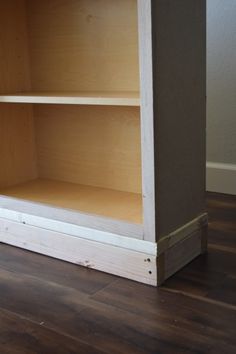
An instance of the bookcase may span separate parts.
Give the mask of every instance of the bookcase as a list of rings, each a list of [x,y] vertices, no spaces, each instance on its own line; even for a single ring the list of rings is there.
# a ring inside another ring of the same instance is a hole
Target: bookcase
[[[205,207],[205,1],[185,0],[179,1],[145,0],[10,0],[0,1],[0,241],[50,256],[152,285],[158,285],[195,257],[206,251],[207,216]]]

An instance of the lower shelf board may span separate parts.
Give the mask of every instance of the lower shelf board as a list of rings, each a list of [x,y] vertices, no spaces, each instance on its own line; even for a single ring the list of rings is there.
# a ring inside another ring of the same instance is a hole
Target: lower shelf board
[[[11,197],[42,203],[53,206],[68,209],[77,210],[81,212],[103,216],[138,224],[142,224],[142,198],[141,194],[132,193],[113,190],[90,186],[81,185],[65,182],[43,179],[37,179],[12,187],[10,187],[0,190],[0,194]]]

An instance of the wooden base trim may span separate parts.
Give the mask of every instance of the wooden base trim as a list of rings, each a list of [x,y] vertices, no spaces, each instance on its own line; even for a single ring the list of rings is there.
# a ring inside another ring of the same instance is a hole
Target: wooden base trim
[[[206,251],[207,245],[207,214],[203,214],[189,223],[162,239],[158,244],[158,249],[156,244],[142,240],[130,239],[119,235],[111,234],[64,223],[48,219],[4,209],[0,210],[0,242],[9,244],[49,256],[87,267],[102,271],[123,277],[154,286],[160,285],[169,277],[192,260],[197,256]]]
[[[193,232],[184,239],[180,240],[180,241],[164,251],[162,254],[157,257],[157,273],[158,285],[161,285],[164,281],[175,273],[191,261],[196,257],[206,251],[207,242],[206,241],[207,238],[206,229],[208,227],[204,226],[200,229],[198,229]]]
[[[157,286],[157,280],[156,255],[136,251],[85,239],[80,238],[69,235],[15,222],[0,218],[0,242],[5,243],[56,258],[73,263],[130,279],[147,284]]]
[[[206,229],[208,224],[208,217],[207,213],[204,213],[199,216],[168,235],[160,239],[157,244],[157,254],[158,256],[165,252],[165,251],[174,246],[174,245],[187,238],[187,237],[195,232],[200,231],[204,228]],[[206,248],[206,241],[207,237],[205,232],[204,243],[203,248]]]

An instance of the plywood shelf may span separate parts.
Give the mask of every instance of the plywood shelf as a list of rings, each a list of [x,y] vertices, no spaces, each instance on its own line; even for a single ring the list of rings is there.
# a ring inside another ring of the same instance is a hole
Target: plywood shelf
[[[138,92],[87,92],[73,92],[69,93],[59,92],[29,92],[15,93],[4,95],[0,95],[0,103],[15,103],[48,104],[61,104],[84,105],[100,105],[123,106],[140,106],[140,100]]]
[[[142,223],[142,198],[141,194],[119,191],[97,187],[76,184],[52,180],[42,179],[37,179],[35,180],[0,190],[0,194],[3,195],[30,201],[42,203],[57,207],[76,210],[85,213],[108,217],[140,224]]]

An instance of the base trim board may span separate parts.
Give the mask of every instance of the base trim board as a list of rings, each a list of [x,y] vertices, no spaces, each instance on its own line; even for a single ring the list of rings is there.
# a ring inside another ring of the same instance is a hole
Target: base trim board
[[[195,258],[201,254],[206,252],[207,242],[207,225],[203,225],[202,227],[194,231],[185,238],[176,243],[172,246],[168,248],[162,253],[157,258],[157,275],[158,285],[163,285],[164,281],[174,274],[179,270],[190,262]]]
[[[32,217],[32,215],[19,214],[11,210],[11,213],[4,216],[0,217],[0,242],[18,247],[76,264],[126,278],[143,283],[155,286],[160,285],[169,277],[196,257],[206,251],[207,239],[207,214],[203,214],[161,240],[158,244],[149,242],[142,240],[137,240],[120,237],[116,234],[117,240],[114,236],[113,244],[109,243],[106,239],[107,234],[101,235],[102,239],[96,236],[96,232],[93,236],[94,230],[85,230],[83,235],[83,228],[80,229],[80,234],[73,235],[74,230],[77,233],[77,225],[75,230],[68,225],[63,223],[59,223],[56,228],[52,229],[52,224],[48,225],[41,217]],[[122,243],[121,239],[125,239],[126,245]]]
[[[4,219],[0,219],[0,242],[26,249],[31,251],[76,264],[105,272],[147,284],[157,286],[157,279],[156,256],[151,254],[138,252],[136,251],[98,242],[80,238],[69,235],[15,222]]]
[[[160,255],[176,244],[180,242],[188,237],[195,232],[200,231],[204,229],[205,230],[204,245],[202,245],[202,249],[207,247],[206,240],[207,242],[207,235],[208,215],[207,213],[203,213],[196,218],[192,220],[178,229],[168,235],[165,236],[160,239],[157,244],[157,253],[158,257]]]
[[[236,195],[236,165],[234,164],[217,163],[213,162],[207,162],[207,169],[206,182],[207,188],[206,186],[207,191],[211,192],[215,192],[233,195]]]

